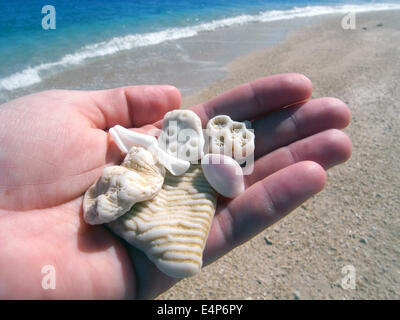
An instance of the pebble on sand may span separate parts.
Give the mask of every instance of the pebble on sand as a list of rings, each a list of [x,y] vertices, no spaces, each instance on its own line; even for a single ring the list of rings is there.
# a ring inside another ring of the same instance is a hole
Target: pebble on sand
[[[267,245],[271,245],[274,244],[270,241],[269,241],[267,237],[264,237],[264,240]]]

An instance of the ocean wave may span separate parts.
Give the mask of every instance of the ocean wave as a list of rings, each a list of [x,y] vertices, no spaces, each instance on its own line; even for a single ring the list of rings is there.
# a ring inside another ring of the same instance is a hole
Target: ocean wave
[[[263,11],[254,15],[242,15],[203,23],[191,26],[176,28],[169,28],[158,32],[154,32],[139,34],[135,34],[112,38],[110,40],[84,46],[73,53],[65,55],[59,60],[55,62],[44,63],[33,67],[29,67],[21,71],[0,79],[0,90],[13,90],[35,84],[42,81],[41,73],[56,68],[63,68],[74,65],[80,64],[89,59],[114,54],[118,52],[135,48],[159,44],[168,41],[191,37],[195,36],[203,32],[210,32],[218,29],[230,27],[236,25],[242,25],[250,23],[275,21],[316,16],[330,14],[343,14],[351,12],[362,12],[392,10],[400,9],[400,4],[390,3],[382,3],[378,4],[347,5],[333,6],[317,6],[297,7],[287,10],[275,10]]]

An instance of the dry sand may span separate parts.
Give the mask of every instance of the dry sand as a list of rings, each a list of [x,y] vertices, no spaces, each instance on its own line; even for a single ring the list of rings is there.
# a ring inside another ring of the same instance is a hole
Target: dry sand
[[[313,97],[331,96],[340,98],[348,104],[352,112],[352,123],[346,130],[354,145],[352,158],[347,163],[329,171],[327,187],[321,192],[292,213],[248,242],[202,270],[199,275],[182,281],[158,298],[165,299],[382,299],[400,299],[400,261],[399,242],[400,218],[398,213],[400,205],[400,148],[399,139],[400,117],[397,112],[400,99],[400,11],[358,14],[356,30],[343,30],[340,23],[341,17],[331,18],[303,29],[291,32],[285,41],[279,45],[238,58],[229,64],[229,73],[226,79],[184,99],[184,105],[189,106],[208,99],[239,84],[267,75],[286,72],[297,72],[305,74],[312,80],[314,88]],[[346,290],[342,288],[342,266],[353,265],[356,271],[356,290]]]

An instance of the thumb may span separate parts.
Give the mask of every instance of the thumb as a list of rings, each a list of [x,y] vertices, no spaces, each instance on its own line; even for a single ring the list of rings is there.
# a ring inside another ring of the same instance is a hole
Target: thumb
[[[118,124],[127,128],[138,127],[154,123],[163,117],[167,112],[180,107],[181,101],[181,95],[178,89],[169,85],[148,85],[144,86],[132,86],[96,91],[88,91],[78,92],[77,94],[87,95],[80,100],[89,102],[81,105],[79,111],[91,121],[96,128],[106,130]]]

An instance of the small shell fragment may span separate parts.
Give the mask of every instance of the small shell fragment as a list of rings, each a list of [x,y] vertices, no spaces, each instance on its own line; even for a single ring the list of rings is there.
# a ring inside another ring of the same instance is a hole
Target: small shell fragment
[[[220,194],[228,198],[234,198],[244,191],[245,187],[242,169],[238,163],[230,157],[222,154],[208,154],[203,157],[201,164],[204,175],[212,187]]]
[[[128,211],[137,202],[150,199],[156,195],[160,190],[164,181],[165,169],[155,158],[151,152],[139,147],[132,147],[128,153],[120,166],[111,166],[104,169],[100,178],[86,191],[83,202],[84,218],[87,223],[92,225],[97,224],[106,223],[116,219]]]
[[[254,133],[248,129],[245,123],[234,121],[227,115],[219,115],[209,120],[206,131],[206,136],[209,147],[208,153],[220,154],[224,154],[233,158],[241,164],[245,161],[245,159],[253,154],[255,149],[254,140]]]
[[[163,272],[172,277],[181,278],[191,276],[199,272],[202,265],[202,256],[216,207],[216,194],[205,178],[200,165],[192,165],[184,175],[176,177],[167,172],[164,184],[160,192],[150,200],[135,204],[130,211],[108,225],[112,231],[134,246],[142,250],[153,263]]]
[[[194,163],[198,163],[198,160],[202,158],[204,154],[203,147],[204,149],[204,138],[202,128],[201,120],[193,111],[187,110],[174,110],[167,113],[164,118],[162,131],[158,139],[159,146],[168,153],[180,159],[186,160]]]

